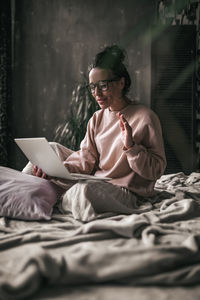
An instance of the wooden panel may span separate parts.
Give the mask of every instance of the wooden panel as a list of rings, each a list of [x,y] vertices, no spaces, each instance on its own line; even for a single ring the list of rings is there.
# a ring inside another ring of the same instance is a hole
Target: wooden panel
[[[151,106],[160,118],[162,124],[168,165],[165,173],[172,173],[181,171],[188,173],[195,170],[196,164],[195,142],[196,132],[195,109],[195,96],[194,98],[195,78],[194,70],[195,62],[195,44],[196,30],[195,26],[171,26],[163,30],[162,35],[152,41],[152,53],[151,51],[152,66]]]

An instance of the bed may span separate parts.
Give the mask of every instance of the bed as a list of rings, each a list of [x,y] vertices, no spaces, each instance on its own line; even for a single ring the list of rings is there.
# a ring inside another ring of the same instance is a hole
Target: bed
[[[49,220],[23,220],[2,216],[0,218],[0,299],[88,299],[110,299],[140,299],[144,300],[151,299],[200,299],[200,250],[200,173],[192,173],[188,176],[181,172],[173,174],[164,175],[156,182],[156,193],[154,197],[144,200],[151,203],[151,209],[143,213],[138,214],[124,215],[110,213],[98,214],[88,222],[82,222],[73,218],[70,212],[63,213],[59,208],[59,201],[55,204]]]

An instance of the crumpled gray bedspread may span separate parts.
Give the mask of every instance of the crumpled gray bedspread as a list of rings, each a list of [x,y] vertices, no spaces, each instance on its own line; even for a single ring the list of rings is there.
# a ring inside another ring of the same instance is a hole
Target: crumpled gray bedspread
[[[182,173],[161,176],[156,185],[157,195],[149,200],[152,206],[151,210],[140,214],[124,215],[105,214],[99,215],[92,221],[84,223],[74,219],[70,213],[63,214],[55,207],[51,221],[22,221],[0,217],[0,299],[26,299],[38,291],[44,284],[61,285],[100,283],[108,282],[129,285],[160,285],[171,286],[196,284],[200,282],[200,173],[193,173],[187,176]]]

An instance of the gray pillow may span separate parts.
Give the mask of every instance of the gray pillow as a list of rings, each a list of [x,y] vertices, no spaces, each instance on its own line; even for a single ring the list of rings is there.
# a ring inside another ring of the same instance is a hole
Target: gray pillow
[[[0,216],[26,220],[47,220],[51,219],[52,212],[58,196],[55,185],[49,181],[35,176],[29,175],[13,169],[4,167],[0,167]]]

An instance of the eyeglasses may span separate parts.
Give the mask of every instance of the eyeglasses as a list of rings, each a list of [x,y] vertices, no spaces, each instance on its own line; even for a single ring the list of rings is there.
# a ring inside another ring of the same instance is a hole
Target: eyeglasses
[[[116,79],[102,80],[98,81],[96,84],[92,83],[87,85],[91,91],[91,93],[95,93],[95,88],[98,87],[98,90],[103,91],[107,91],[109,87],[109,84],[110,82],[119,81],[119,78],[114,78]]]

